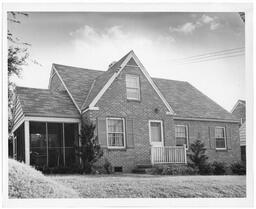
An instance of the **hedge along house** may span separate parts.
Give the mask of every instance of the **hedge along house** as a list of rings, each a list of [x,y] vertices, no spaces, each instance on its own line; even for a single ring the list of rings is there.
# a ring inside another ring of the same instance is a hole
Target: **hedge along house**
[[[16,136],[14,150],[16,159],[24,161],[28,164],[50,166],[70,165],[80,161],[75,158],[74,145],[79,145],[78,135],[81,124],[81,118],[87,118],[96,124],[96,133],[105,157],[111,162],[115,170],[129,172],[139,164],[187,163],[187,154],[190,150],[190,144],[197,139],[204,141],[210,161],[218,160],[228,162],[239,161],[240,157],[239,132],[239,122],[232,115],[199,91],[187,82],[153,78],[148,73],[133,51],[131,51],[117,62],[112,63],[107,71],[99,71],[54,64],[53,63],[48,90],[17,87],[16,94],[16,107],[13,132]]]

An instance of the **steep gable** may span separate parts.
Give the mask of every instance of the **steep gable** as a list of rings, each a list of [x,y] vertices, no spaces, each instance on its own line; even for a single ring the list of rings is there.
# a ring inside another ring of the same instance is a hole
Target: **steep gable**
[[[90,94],[87,102],[86,102],[84,107],[94,107],[95,105],[105,92],[118,76],[120,73],[129,62],[133,64],[133,66],[137,66],[144,75],[152,87],[158,95],[160,100],[158,101],[162,101],[167,108],[168,109],[167,113],[170,114],[175,114],[173,110],[162,94],[152,80],[150,76],[146,70],[133,51],[130,51],[129,53],[122,58],[115,64],[104,74],[102,74],[99,79],[98,77],[96,80],[95,85],[96,90],[93,89],[92,92],[91,97]],[[96,82],[100,84],[98,86]],[[104,79],[107,77],[109,79]],[[99,86],[99,88],[96,87]]]
[[[246,119],[246,102],[243,100],[238,100],[237,102],[231,111],[232,115],[233,115],[239,120],[241,120],[242,124]]]
[[[67,88],[70,93],[74,99],[80,110],[90,90],[91,86],[93,82],[97,77],[103,73],[103,71],[93,70],[68,66],[61,65],[57,64],[53,64],[53,66],[60,76]]]
[[[119,70],[121,65],[125,59],[126,59],[130,52],[123,57],[106,71],[100,75],[96,78],[93,84],[93,88],[91,88],[91,92],[90,93],[84,102],[83,107],[82,105],[82,110],[87,108],[93,100],[103,88],[109,80],[114,74],[116,72]]]

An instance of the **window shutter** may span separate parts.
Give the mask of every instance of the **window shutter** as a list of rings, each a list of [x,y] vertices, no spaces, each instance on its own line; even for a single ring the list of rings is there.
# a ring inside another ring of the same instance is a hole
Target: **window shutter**
[[[103,148],[107,148],[107,140],[106,125],[106,119],[104,118],[98,118],[97,121],[97,125],[98,137],[99,143],[102,149]]]
[[[190,145],[190,131],[189,124],[186,124],[187,136],[188,144],[188,148]]]
[[[231,128],[227,126],[226,127],[226,131],[225,129],[226,133],[226,141],[227,149],[231,150],[232,149],[231,142],[232,138],[231,137]]]
[[[209,134],[210,138],[209,143],[210,141],[209,145],[210,143],[210,148],[213,149],[217,148],[216,147],[215,134],[215,127],[209,127]]]
[[[126,122],[126,142],[127,148],[134,148],[134,143],[133,128],[133,120],[131,119],[127,119]]]

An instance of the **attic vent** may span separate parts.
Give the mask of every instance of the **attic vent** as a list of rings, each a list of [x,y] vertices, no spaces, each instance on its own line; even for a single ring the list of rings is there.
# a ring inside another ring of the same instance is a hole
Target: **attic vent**
[[[117,62],[115,61],[114,61],[109,64],[109,69]]]

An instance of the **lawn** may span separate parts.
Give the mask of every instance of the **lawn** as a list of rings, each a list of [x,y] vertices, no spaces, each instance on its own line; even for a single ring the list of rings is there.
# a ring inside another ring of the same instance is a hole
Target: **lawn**
[[[167,198],[190,197],[218,197],[222,198],[227,197],[246,197],[246,176],[154,176],[150,175],[122,174],[118,175],[53,175],[49,176],[51,179],[56,181],[69,188],[71,188],[78,193],[80,197],[85,198],[138,198]]]

